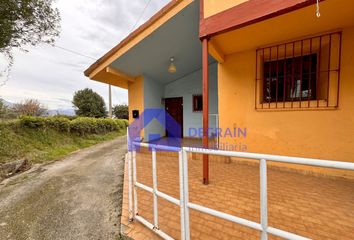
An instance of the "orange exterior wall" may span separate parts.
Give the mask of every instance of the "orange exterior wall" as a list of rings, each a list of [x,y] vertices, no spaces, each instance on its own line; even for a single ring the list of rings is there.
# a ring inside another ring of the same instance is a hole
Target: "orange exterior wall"
[[[128,87],[128,98],[129,118],[129,124],[131,124],[134,120],[132,116],[132,110],[139,110],[140,115],[144,110],[144,78],[142,77],[137,77],[134,82],[129,82]],[[141,137],[145,135],[143,131],[141,133]]]
[[[285,111],[255,111],[255,99],[256,49],[234,54],[227,55],[224,63],[218,65],[219,112],[220,118],[220,125],[221,129],[238,127],[247,129],[247,137],[238,139],[222,138],[221,142],[232,144],[241,143],[247,146],[247,151],[263,153],[336,160],[341,161],[354,162],[354,37],[354,27],[343,29],[342,50],[341,79],[339,105],[338,110],[311,110],[305,111],[301,110]],[[324,169],[323,172],[337,172],[333,170]],[[341,176],[344,172],[338,172]],[[349,173],[345,171],[344,175]]]

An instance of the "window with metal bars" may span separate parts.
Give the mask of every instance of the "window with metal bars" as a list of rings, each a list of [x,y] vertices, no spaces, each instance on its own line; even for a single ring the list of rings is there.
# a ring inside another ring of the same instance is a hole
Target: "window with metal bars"
[[[341,32],[337,32],[304,39],[268,47],[257,49],[256,76],[256,98],[255,105],[256,109],[278,109],[301,108],[313,108],[338,107],[339,97],[340,69],[341,41]]]

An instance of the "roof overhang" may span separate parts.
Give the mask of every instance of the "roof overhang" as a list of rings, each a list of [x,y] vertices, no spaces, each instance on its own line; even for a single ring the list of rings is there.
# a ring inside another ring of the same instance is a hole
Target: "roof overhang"
[[[352,21],[352,17],[354,14],[354,4],[350,3],[346,0],[327,0],[325,1],[321,1],[320,6],[321,17],[316,17],[316,10],[315,6],[309,6],[300,8],[293,11],[239,28],[213,36],[211,40],[219,49],[219,51],[225,55],[236,53],[284,42],[291,40],[294,40],[329,32],[338,31],[344,28],[354,26],[354,22]]]
[[[199,32],[200,38],[209,37],[237,29],[281,15],[303,8],[316,3],[316,0],[288,0],[284,1],[274,0],[251,0],[245,1],[235,6],[221,12],[204,18],[204,0],[201,0],[200,34]]]
[[[107,67],[113,67],[112,65],[116,60],[125,55],[132,49],[143,44],[143,42],[150,37],[164,25],[172,19],[193,2],[193,0],[173,0],[163,8],[149,20],[133,32],[126,38],[88,68],[83,74],[93,80],[99,81],[121,87],[127,88],[129,81],[126,79],[133,79],[141,75],[129,72],[124,69],[115,68],[116,73],[120,74],[114,74],[110,71],[107,71]],[[158,47],[155,51],[159,51]]]

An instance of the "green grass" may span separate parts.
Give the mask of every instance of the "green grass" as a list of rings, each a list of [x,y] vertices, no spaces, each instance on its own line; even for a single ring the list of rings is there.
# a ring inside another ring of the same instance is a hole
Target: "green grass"
[[[29,160],[33,163],[41,163],[53,160],[59,159],[77,150],[91,146],[95,144],[116,138],[125,134],[125,130],[120,130],[104,134],[92,134],[81,136],[77,134],[66,132],[60,132],[56,130],[47,128],[39,129],[26,128],[17,122],[13,122],[9,123],[0,123],[0,164],[3,163],[25,158]]]

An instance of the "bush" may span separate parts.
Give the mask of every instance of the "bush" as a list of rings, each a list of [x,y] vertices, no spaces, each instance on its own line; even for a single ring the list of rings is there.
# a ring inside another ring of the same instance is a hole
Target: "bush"
[[[126,129],[129,125],[129,124],[128,120],[124,119],[115,119],[115,120],[117,123],[120,129]]]
[[[46,127],[57,130],[57,131],[64,132],[69,132],[70,130],[70,120],[67,118],[63,117],[59,117],[55,116],[57,117],[49,117],[45,119],[45,121]]]
[[[45,126],[45,119],[42,117],[41,117],[24,116],[20,117],[20,122],[23,127],[34,128],[41,128]]]
[[[69,120],[73,120],[77,118],[77,117],[75,114],[74,116],[62,114],[59,114],[52,117],[58,117],[65,118]]]
[[[128,122],[126,120],[116,119],[105,119],[87,118],[81,117],[74,120],[70,122],[70,128],[71,132],[77,133],[81,135],[92,134],[105,134],[109,132],[120,130],[124,130],[127,126]]]
[[[98,134],[104,134],[115,131],[122,130],[124,131],[128,125],[128,121],[124,119],[102,119],[82,117],[75,118],[74,120],[70,120],[65,117],[60,117],[56,116],[52,117],[40,117],[22,116],[20,119],[20,125],[23,127],[35,129],[51,129],[55,130],[59,132],[69,132],[74,133],[79,135]]]
[[[93,119],[87,118],[80,118],[82,117],[74,119],[70,123],[70,131],[74,133],[78,133],[80,135],[84,135],[86,134],[91,133],[93,123],[90,123],[94,120]]]

